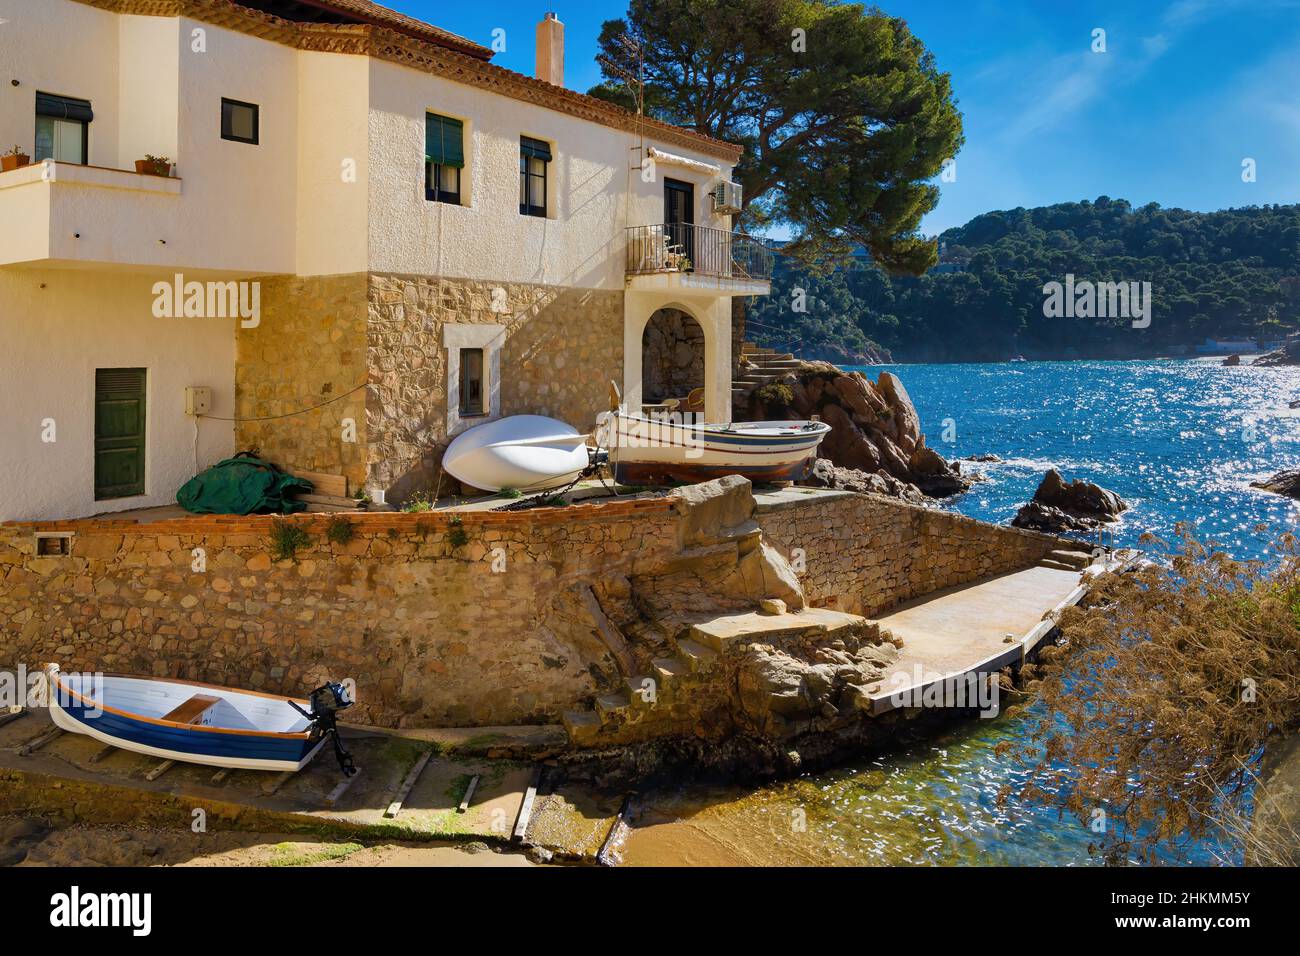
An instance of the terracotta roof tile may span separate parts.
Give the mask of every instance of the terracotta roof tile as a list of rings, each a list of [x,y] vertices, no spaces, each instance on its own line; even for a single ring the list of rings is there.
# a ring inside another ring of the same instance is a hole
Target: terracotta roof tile
[[[297,0],[315,7],[325,8],[344,15],[350,15],[461,51],[485,60],[491,59],[493,52],[488,48],[451,32],[391,9],[369,0]]]
[[[255,6],[239,0],[75,0],[80,3],[117,13],[163,17],[187,16],[299,48],[378,57],[453,80],[601,124],[708,154],[735,165],[743,153],[742,147],[684,127],[678,127],[628,111],[612,103],[492,64],[492,51],[469,40],[397,12],[369,0],[293,0],[359,23],[322,23],[287,20],[265,10],[261,0]]]

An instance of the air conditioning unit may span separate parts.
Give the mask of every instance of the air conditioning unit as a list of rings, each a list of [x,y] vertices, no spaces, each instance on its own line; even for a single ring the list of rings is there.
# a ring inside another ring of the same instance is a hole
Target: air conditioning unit
[[[739,214],[742,210],[742,188],[739,183],[727,181],[721,181],[712,194],[714,199],[713,209],[714,213],[720,215]]]

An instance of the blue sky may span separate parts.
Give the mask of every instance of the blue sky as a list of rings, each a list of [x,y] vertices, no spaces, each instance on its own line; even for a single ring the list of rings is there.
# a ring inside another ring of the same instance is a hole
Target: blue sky
[[[1074,0],[879,0],[885,12],[905,18],[951,76],[965,124],[966,145],[956,158],[956,183],[942,183],[942,202],[923,225],[934,233],[989,210],[1108,196],[1200,210],[1300,201],[1300,0],[1144,0],[1121,2]],[[505,30],[506,49],[493,62],[531,74],[535,23],[547,9],[556,11],[566,26],[566,85],[583,92],[600,79],[594,58],[601,21],[622,15],[627,4],[618,0],[440,3],[429,0],[386,0],[388,5],[489,45],[496,27]],[[1106,53],[1092,53],[1093,29],[1106,30]],[[1242,182],[1242,160],[1256,161],[1256,182]]]

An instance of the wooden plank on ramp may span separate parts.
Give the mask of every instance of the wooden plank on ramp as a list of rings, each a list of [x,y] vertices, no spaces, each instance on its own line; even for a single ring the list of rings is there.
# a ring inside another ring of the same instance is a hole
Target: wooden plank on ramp
[[[525,835],[535,800],[542,773],[541,768],[536,768],[533,773],[531,781],[525,792],[511,838],[513,842],[521,841]]]
[[[423,752],[402,783],[383,815],[387,818],[395,818],[401,810],[403,803],[409,795],[429,761],[434,752],[432,748]]]
[[[26,756],[42,748],[60,736],[65,732],[62,728],[54,727],[29,740],[16,751],[19,756]]]

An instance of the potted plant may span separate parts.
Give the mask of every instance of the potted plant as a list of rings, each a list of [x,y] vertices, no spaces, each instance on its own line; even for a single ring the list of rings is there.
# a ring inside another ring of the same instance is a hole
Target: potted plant
[[[31,161],[30,155],[24,152],[22,147],[16,145],[9,151],[0,156],[0,170],[7,172],[29,165]]]
[[[167,177],[171,175],[172,164],[169,158],[147,154],[144,159],[134,161],[137,174]]]

